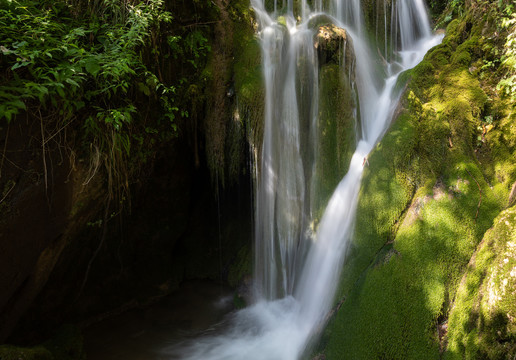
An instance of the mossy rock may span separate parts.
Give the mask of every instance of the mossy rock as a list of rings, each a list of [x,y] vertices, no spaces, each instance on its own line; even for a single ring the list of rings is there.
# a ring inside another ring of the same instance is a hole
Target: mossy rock
[[[81,332],[76,326],[71,325],[67,325],[60,328],[54,336],[54,337],[42,344],[34,347],[22,347],[7,345],[0,345],[0,360],[85,360],[86,358],[83,347],[83,338]]]
[[[516,354],[516,207],[513,206],[500,214],[495,221],[494,226],[486,234],[475,255],[471,261],[457,293],[457,297],[450,314],[448,329],[448,345],[446,359],[480,358],[485,359],[513,359]]]
[[[492,257],[482,272],[472,272],[470,259],[485,233],[493,225],[493,220],[508,203],[509,193],[515,181],[514,116],[510,106],[495,96],[484,79],[479,78],[479,72],[471,69],[472,64],[482,64],[485,41],[479,34],[488,25],[481,11],[471,15],[480,4],[472,1],[465,17],[450,23],[443,43],[429,51],[422,62],[403,77],[410,77],[397,118],[383,139],[370,155],[364,172],[358,207],[355,235],[342,271],[337,300],[341,306],[322,339],[323,351],[327,359],[440,359],[446,344],[446,325],[450,331],[450,350],[447,356],[453,359],[512,359],[514,355],[514,287],[512,275],[514,255],[499,247],[492,251]],[[477,293],[483,286],[496,294],[506,294],[489,303],[488,291]],[[448,325],[446,321],[455,298],[465,303],[460,311],[456,302]],[[505,211],[496,221],[511,224]],[[515,232],[511,227],[505,231],[505,243]],[[469,262],[467,282],[458,289]],[[486,117],[490,117],[492,124],[486,131]]]
[[[357,95],[354,89],[354,51],[349,43],[346,48],[346,61],[343,68],[338,63],[328,62],[321,66],[319,70],[319,104],[317,122],[317,128],[318,146],[316,150],[316,168],[311,180],[313,188],[318,195],[316,203],[311,206],[316,212],[316,218],[321,214],[328,200],[338,183],[346,173],[356,145],[356,139],[359,125],[357,121],[358,105]],[[335,44],[325,46],[319,43],[320,47],[327,49]]]
[[[248,137],[248,142],[253,146],[256,154],[260,154],[263,135],[264,115],[265,84],[262,72],[261,57],[261,49],[258,36],[256,32],[257,26],[254,12],[249,6],[249,1],[241,1],[238,12],[242,15],[237,18],[234,25],[234,36],[235,56],[233,68],[233,77],[234,85],[237,101],[236,108],[234,112],[234,121],[240,122]],[[247,7],[243,4],[247,3]]]
[[[332,24],[328,24],[319,26],[314,38],[314,44],[317,50],[320,67],[330,62],[337,64],[351,64],[354,59],[354,53],[352,40],[349,36],[345,29],[340,28]]]
[[[3,360],[55,360],[55,359],[51,352],[47,349],[41,346],[34,347],[30,348],[26,348],[18,347],[7,345],[0,345],[0,359]]]
[[[412,71],[408,89],[402,99],[403,109],[384,138],[369,156],[359,200],[355,235],[340,284],[340,298],[346,298],[335,319],[329,327],[325,338],[326,354],[329,359],[349,358],[356,359],[438,359],[441,348],[438,325],[447,312],[466,265],[480,239],[502,207],[503,184],[488,183],[476,161],[473,149],[475,128],[488,100],[478,81],[465,69],[450,65],[450,56],[455,50],[447,45],[432,49],[421,64]]]
[[[346,299],[329,329],[326,352],[329,359],[349,358],[360,359],[388,358],[395,359],[438,359],[440,346],[436,324],[448,307],[463,270],[475,248],[479,237],[499,209],[499,204],[473,163],[461,168],[458,162],[453,165],[457,170],[445,165],[440,171],[446,176],[437,179],[430,170],[424,175],[418,169],[423,154],[418,154],[418,136],[426,136],[408,115],[403,115],[370,156],[360,197],[355,237],[349,259],[343,270],[340,296]],[[483,221],[475,219],[478,202],[478,190],[474,178],[478,178],[481,185],[485,203],[480,209]],[[410,144],[400,157],[389,159],[396,151],[396,145]],[[418,175],[423,177],[414,182]],[[404,163],[409,165],[403,170]]]

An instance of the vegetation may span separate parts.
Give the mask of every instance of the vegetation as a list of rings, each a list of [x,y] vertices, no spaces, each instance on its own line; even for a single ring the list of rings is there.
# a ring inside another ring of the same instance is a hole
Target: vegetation
[[[192,77],[165,76],[163,62],[170,57],[190,70],[203,67],[210,49],[203,31],[195,28],[185,32],[173,31],[172,13],[164,10],[164,0],[151,0],[131,2],[111,1],[49,1],[13,0],[4,2],[0,7],[0,30],[2,81],[0,88],[0,119],[6,128],[19,114],[24,113],[40,122],[43,153],[48,142],[57,142],[91,161],[91,177],[103,165],[107,171],[110,192],[116,191],[121,201],[127,196],[131,179],[138,174],[142,165],[152,159],[159,144],[177,135],[177,119],[189,115],[181,95],[188,87]],[[65,139],[75,139],[75,143],[65,143]]]

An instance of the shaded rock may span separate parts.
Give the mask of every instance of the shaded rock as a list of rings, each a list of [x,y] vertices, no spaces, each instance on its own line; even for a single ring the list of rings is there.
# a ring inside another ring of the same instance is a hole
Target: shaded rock
[[[38,153],[26,138],[33,137],[37,139],[39,129],[38,120],[29,117],[24,121],[20,120],[0,141],[5,146],[4,155],[7,159],[1,170],[3,176],[0,180],[0,187],[6,188],[0,207],[0,342],[5,339],[45,285],[64,249],[81,228],[97,213],[102,204],[99,200],[103,194],[98,177],[84,185],[89,176],[87,168],[83,163],[73,163],[73,155],[63,153],[58,147],[50,143],[44,154]]]

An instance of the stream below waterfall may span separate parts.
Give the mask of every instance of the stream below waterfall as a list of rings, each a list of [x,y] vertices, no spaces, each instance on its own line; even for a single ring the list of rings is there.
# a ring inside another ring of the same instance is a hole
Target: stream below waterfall
[[[207,281],[192,281],[185,283],[175,292],[153,305],[143,308],[134,309],[91,325],[84,332],[86,354],[88,359],[101,360],[139,360],[182,359],[182,355],[178,354],[174,357],[165,354],[167,347],[179,344],[193,337],[198,337],[209,332],[213,332],[229,312],[234,310],[232,290],[215,283]]]

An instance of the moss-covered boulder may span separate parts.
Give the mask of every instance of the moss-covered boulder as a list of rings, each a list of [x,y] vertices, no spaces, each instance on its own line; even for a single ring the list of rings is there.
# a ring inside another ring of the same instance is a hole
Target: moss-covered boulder
[[[496,219],[493,227],[485,235],[475,255],[471,260],[466,273],[457,292],[457,296],[450,314],[447,338],[448,344],[447,359],[513,359],[516,355],[516,206],[502,212]]]

